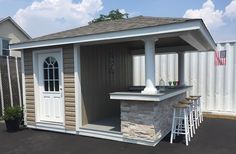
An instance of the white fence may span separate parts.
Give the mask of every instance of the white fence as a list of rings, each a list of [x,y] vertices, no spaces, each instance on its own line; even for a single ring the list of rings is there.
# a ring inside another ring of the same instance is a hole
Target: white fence
[[[193,85],[193,87],[189,94],[194,95],[202,95],[202,101],[203,105],[202,107],[205,112],[209,112],[225,114],[236,114],[236,42],[217,43],[218,50],[226,50],[227,61],[226,65],[215,65],[214,60],[214,52],[190,53],[185,53],[185,83],[188,85]],[[178,80],[178,54],[169,54],[167,55],[156,55],[156,85],[158,85],[161,78],[167,83],[169,81]],[[145,85],[145,61],[144,56],[133,56],[133,68],[134,78],[133,76],[134,85]]]
[[[4,112],[4,108],[11,106],[22,106],[22,99],[21,80],[21,59],[16,57],[6,56],[0,56],[0,115],[1,117]]]

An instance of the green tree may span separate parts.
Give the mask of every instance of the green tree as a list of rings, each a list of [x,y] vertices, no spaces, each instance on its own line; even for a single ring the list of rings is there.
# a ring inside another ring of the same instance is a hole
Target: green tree
[[[123,19],[127,19],[128,17],[128,13],[122,13],[118,10],[120,9],[118,9],[110,11],[108,15],[101,14],[98,18],[96,18],[89,22],[89,24],[94,23],[105,21],[114,20]]]

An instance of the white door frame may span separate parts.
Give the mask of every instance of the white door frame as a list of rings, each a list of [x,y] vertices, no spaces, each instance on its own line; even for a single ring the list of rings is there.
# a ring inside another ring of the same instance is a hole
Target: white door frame
[[[64,77],[63,60],[63,52],[62,48],[56,48],[52,49],[38,50],[34,50],[32,51],[33,65],[33,71],[34,85],[34,89],[35,107],[35,121],[36,123],[40,123],[40,112],[38,112],[39,110],[40,105],[39,103],[40,99],[39,92],[39,85],[38,80],[39,75],[38,62],[38,56],[39,54],[54,53],[60,53],[61,57],[60,66],[61,64],[61,77],[62,95],[62,99],[63,107],[62,105],[63,117],[63,122],[61,123],[64,127],[65,123],[65,109],[64,92]]]

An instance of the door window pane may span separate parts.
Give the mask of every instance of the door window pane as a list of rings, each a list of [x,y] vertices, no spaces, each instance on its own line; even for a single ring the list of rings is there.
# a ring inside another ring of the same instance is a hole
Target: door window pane
[[[48,81],[44,81],[44,90],[47,91],[48,91]]]
[[[58,63],[56,61],[54,64],[55,69],[56,68],[58,67]]]
[[[53,80],[53,68],[50,68],[49,71],[49,79]]]
[[[48,79],[48,69],[44,69],[44,79]]]
[[[54,91],[54,82],[53,81],[49,81],[50,85],[50,91]]]
[[[44,87],[45,91],[59,91],[59,69],[57,60],[53,57],[47,57],[44,62],[43,66],[44,72],[43,70],[44,74]]]
[[[55,81],[55,91],[59,91],[59,81]]]
[[[59,79],[59,76],[57,75],[59,75],[58,71],[58,67],[56,70],[55,68],[55,79]]]

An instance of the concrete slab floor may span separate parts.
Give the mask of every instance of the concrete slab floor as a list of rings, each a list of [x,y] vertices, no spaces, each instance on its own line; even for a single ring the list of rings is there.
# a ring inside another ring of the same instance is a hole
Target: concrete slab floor
[[[110,117],[112,118],[108,118],[101,120],[88,124],[84,125],[83,128],[84,128],[101,131],[114,132],[119,132],[120,134],[120,117]]]
[[[112,153],[113,154],[236,154],[236,121],[231,120],[211,119],[204,119],[204,121],[201,125],[197,130],[196,134],[190,143],[188,147],[185,146],[184,142],[180,136],[173,144],[169,144],[169,137],[164,138],[157,146],[153,147],[144,146],[140,145],[130,144],[107,140],[80,136],[57,133],[28,129],[24,129],[18,132],[12,133],[8,133],[5,131],[5,127],[4,123],[0,123],[0,154],[73,154],[77,153],[84,154],[91,154],[95,153],[108,154]]]

